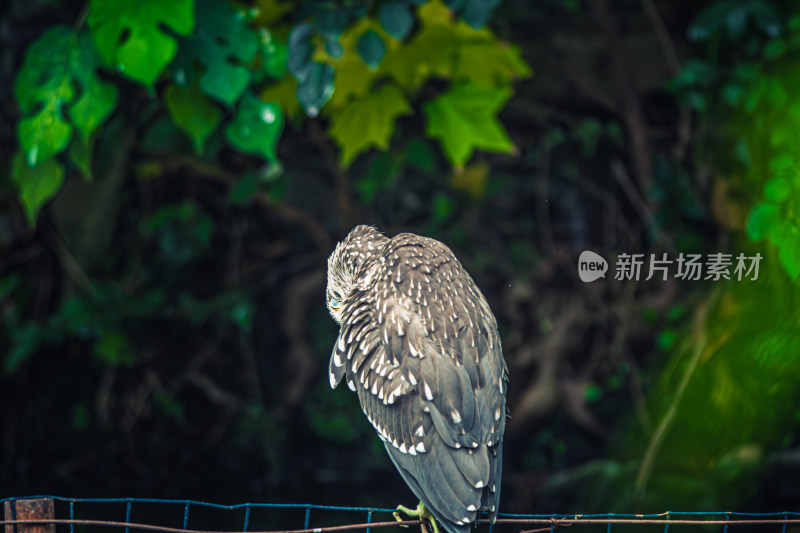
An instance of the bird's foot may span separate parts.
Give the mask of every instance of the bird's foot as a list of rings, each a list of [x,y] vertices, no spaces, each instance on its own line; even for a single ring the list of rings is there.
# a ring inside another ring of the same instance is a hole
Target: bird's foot
[[[430,523],[434,533],[440,533],[438,525],[432,513],[426,508],[422,502],[420,502],[416,509],[411,509],[401,505],[397,505],[397,511],[393,513],[393,515],[397,521],[402,521],[402,517],[400,516],[400,512],[412,518],[419,518],[422,522],[421,526],[423,533],[427,533],[426,521]]]

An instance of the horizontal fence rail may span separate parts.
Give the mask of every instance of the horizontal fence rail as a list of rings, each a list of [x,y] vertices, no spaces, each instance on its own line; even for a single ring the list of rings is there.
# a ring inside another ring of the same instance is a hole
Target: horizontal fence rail
[[[88,528],[124,529],[124,533],[135,531],[148,531],[158,533],[333,533],[342,531],[363,530],[370,533],[372,529],[402,526],[417,526],[423,523],[419,520],[395,521],[392,516],[396,509],[285,503],[248,503],[225,505],[193,500],[134,498],[73,498],[54,496],[26,496],[0,499],[4,510],[4,518],[0,523],[5,529],[4,533],[56,533],[56,526],[68,527],[69,533],[76,533],[76,527],[80,527],[81,533]],[[725,533],[733,526],[739,531],[750,530],[739,526],[768,526],[767,531],[787,533],[787,526],[800,526],[800,512],[785,511],[768,513],[668,511],[656,514],[522,514],[500,513],[493,524],[486,516],[479,519],[478,524],[488,524],[490,533],[498,525],[511,527],[523,533],[554,531],[560,527],[584,526],[605,527],[606,533],[611,533],[613,526],[649,526],[648,531],[654,531],[653,526],[663,526],[664,533],[669,533],[670,526],[716,526]],[[294,529],[252,529],[252,513],[264,510],[304,511],[303,527]],[[189,528],[190,514],[202,509],[221,511],[244,512],[238,527],[223,529],[198,528],[194,522]],[[168,506],[177,507],[181,512],[180,527],[140,521],[131,519],[135,508],[144,505]],[[114,504],[122,506],[114,514],[120,514],[119,519],[104,520],[92,518],[76,518],[76,507],[98,504]],[[312,511],[322,511],[360,517],[344,524],[311,526]],[[65,509],[68,518],[56,516],[56,503]],[[374,515],[386,515],[388,520],[374,521]]]

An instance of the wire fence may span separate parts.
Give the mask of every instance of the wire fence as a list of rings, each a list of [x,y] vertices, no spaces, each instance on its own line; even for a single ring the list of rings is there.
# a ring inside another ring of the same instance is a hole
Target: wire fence
[[[418,526],[422,524],[419,520],[396,521],[392,515],[396,509],[284,503],[248,503],[225,505],[193,500],[130,498],[73,498],[53,496],[26,496],[0,499],[4,510],[4,518],[0,523],[8,533],[98,533],[98,529],[114,533],[146,531],[158,533],[332,533],[342,531],[364,530],[369,533],[374,529],[403,526]],[[579,526],[581,530],[605,531],[638,529],[668,533],[672,526],[693,526],[729,533],[731,528],[741,531],[765,531],[787,533],[789,527],[800,528],[800,512],[785,511],[769,513],[668,511],[656,514],[520,514],[500,513],[494,524],[485,516],[479,518],[478,524],[492,533],[497,529],[526,533],[553,531],[560,528]],[[296,527],[302,521],[303,528]]]

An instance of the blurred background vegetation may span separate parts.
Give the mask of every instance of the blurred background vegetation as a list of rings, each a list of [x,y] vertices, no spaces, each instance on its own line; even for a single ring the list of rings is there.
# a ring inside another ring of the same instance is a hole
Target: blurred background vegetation
[[[800,469],[800,298],[800,174],[800,11],[796,3],[762,0],[676,1],[658,0],[243,1],[211,0],[8,0],[0,6],[0,484],[0,496],[47,493],[75,496],[191,497],[223,502],[280,501],[389,506],[412,501],[349,391],[330,391],[325,370],[336,330],[324,307],[325,257],[355,223],[372,223],[389,234],[411,230],[449,243],[485,293],[499,321],[511,378],[501,511],[514,512],[657,512],[667,510],[782,510],[797,507]],[[614,280],[580,283],[576,257],[587,248],[612,260],[618,254],[741,253],[764,256],[757,281]]]

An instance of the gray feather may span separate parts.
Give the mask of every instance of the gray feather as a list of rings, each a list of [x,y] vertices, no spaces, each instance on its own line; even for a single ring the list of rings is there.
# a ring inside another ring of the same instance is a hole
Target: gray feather
[[[358,226],[337,247],[329,260],[328,293],[343,298],[341,310],[331,314],[342,326],[328,366],[332,387],[345,378],[354,384],[361,406],[384,441],[387,452],[409,487],[429,509],[448,533],[467,533],[480,508],[496,515],[499,499],[502,462],[502,437],[505,426],[507,367],[503,359],[496,322],[482,294],[450,250],[439,241],[404,233],[389,240],[372,228]]]

